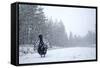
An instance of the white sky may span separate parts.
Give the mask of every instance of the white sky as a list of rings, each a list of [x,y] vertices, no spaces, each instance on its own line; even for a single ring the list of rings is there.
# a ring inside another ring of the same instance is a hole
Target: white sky
[[[54,7],[50,6],[41,6],[44,8],[44,12],[46,16],[46,17],[51,18],[51,16],[53,20],[57,20],[55,19],[60,20],[62,20],[66,30],[67,34],[68,34],[68,36],[71,31],[75,36],[75,34],[78,35],[82,36],[86,35],[86,33],[90,30],[94,32],[95,30],[96,17],[95,19],[96,15],[95,17],[96,13],[96,10],[95,9],[83,8],[68,7],[60,7],[52,6]]]

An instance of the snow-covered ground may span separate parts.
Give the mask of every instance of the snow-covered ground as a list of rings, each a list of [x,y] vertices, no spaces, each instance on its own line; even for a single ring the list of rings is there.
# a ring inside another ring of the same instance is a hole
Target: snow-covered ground
[[[48,51],[45,58],[41,58],[39,54],[37,53],[30,54],[32,53],[30,53],[23,56],[19,56],[19,64],[30,63],[35,63],[50,62],[65,61],[72,61],[81,60],[85,60],[96,59],[96,52],[95,47],[70,47],[68,48],[63,48],[51,50],[48,50]]]

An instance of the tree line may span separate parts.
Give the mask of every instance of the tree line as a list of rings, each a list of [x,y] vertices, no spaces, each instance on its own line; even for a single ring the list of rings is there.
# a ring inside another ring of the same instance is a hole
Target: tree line
[[[52,48],[54,46],[66,47],[67,46],[80,46],[77,44],[83,44],[81,43],[90,44],[95,44],[95,32],[89,31],[88,32],[84,37],[74,35],[72,34],[74,33],[70,32],[69,38],[65,29],[65,27],[62,21],[63,20],[59,20],[53,21],[52,18],[46,18],[45,13],[44,15],[43,8],[41,6],[37,5],[19,5],[19,43],[20,45],[29,44],[33,44],[35,46],[39,40],[38,37],[39,34],[42,34],[45,41],[43,42],[45,42]]]

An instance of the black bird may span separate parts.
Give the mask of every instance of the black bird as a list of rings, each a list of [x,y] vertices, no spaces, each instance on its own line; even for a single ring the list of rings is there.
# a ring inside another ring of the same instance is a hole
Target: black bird
[[[44,44],[43,39],[43,37],[40,33],[39,37],[40,41],[38,47],[38,53],[39,53],[41,57],[45,57],[45,55],[47,52],[47,46],[48,45]]]

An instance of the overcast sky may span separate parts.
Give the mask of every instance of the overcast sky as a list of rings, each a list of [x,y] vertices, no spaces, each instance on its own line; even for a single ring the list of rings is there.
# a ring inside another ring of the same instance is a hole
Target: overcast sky
[[[41,7],[45,9],[43,10],[46,16],[46,17],[51,18],[51,16],[53,20],[57,19],[58,20],[62,20],[66,30],[67,34],[68,34],[68,36],[71,31],[75,36],[75,34],[78,35],[82,36],[86,35],[86,33],[90,30],[94,32],[95,30],[95,25],[96,21],[95,17],[96,13],[95,9],[82,8],[78,8],[72,7],[74,8],[68,7],[60,7],[52,6],[54,7],[50,6],[43,6]]]

